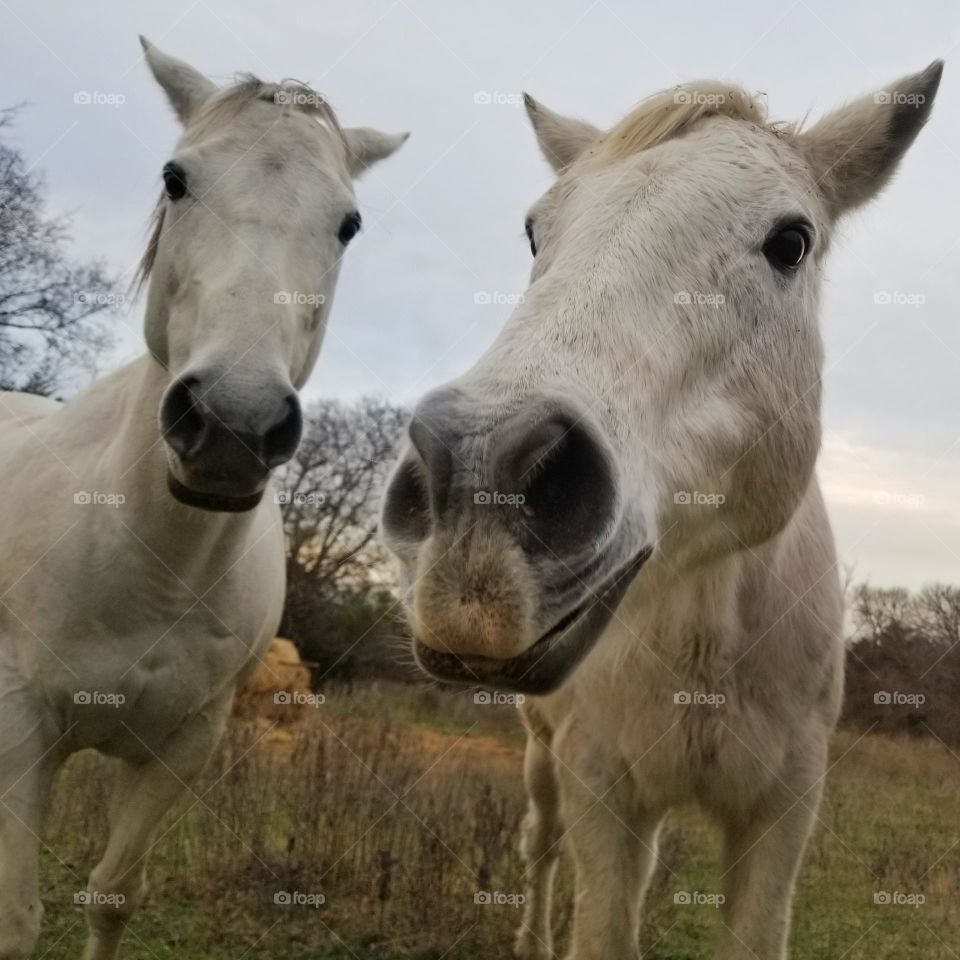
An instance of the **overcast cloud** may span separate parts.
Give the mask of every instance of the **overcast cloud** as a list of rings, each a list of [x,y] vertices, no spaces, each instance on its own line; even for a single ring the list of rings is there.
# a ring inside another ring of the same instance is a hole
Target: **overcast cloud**
[[[518,102],[523,89],[555,109],[607,126],[653,90],[698,77],[723,77],[767,94],[772,118],[793,119],[824,110],[944,56],[948,65],[933,118],[882,199],[846,224],[829,261],[823,321],[827,352],[823,480],[843,559],[873,583],[915,586],[935,578],[960,584],[960,326],[957,319],[960,134],[960,6],[956,2],[896,4],[802,0],[789,3],[628,3],[615,0],[464,4],[441,0],[255,3],[191,0],[157,3],[0,0],[4,87],[0,105],[29,101],[13,133],[30,162],[46,173],[53,209],[74,212],[77,253],[102,256],[129,280],[145,241],[145,226],[159,187],[159,174],[178,133],[171,113],[142,60],[137,33],[224,83],[239,71],[305,80],[327,94],[345,123],[414,133],[401,151],[371,172],[358,189],[366,227],[346,258],[323,356],[308,386],[308,395],[353,398],[373,392],[405,403],[472,364],[504,322],[510,306],[474,303],[477,292],[513,294],[525,288],[530,257],[522,227],[526,209],[551,182]],[[120,318],[119,347],[105,369],[140,352],[141,303]],[[122,95],[120,106],[75,104],[80,91]]]

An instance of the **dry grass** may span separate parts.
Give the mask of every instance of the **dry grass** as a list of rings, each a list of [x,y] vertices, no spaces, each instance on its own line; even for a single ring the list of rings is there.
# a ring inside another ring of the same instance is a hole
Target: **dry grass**
[[[512,907],[475,904],[478,890],[522,891],[516,832],[525,805],[521,777],[522,737],[511,711],[474,704],[471,695],[381,686],[330,696],[290,729],[238,722],[193,795],[167,819],[150,870],[156,895],[133,923],[125,955],[136,958],[273,956],[291,958],[377,957],[460,958],[507,956],[519,913]],[[835,768],[799,889],[794,937],[794,960],[890,960],[921,955],[929,960],[955,960],[960,939],[960,760],[938,743],[838,734],[834,747]],[[81,755],[70,764],[62,779],[46,839],[63,862],[45,856],[49,926],[42,945],[51,960],[77,956],[83,928],[71,896],[103,845],[109,774],[100,758]],[[717,836],[694,811],[683,811],[671,819],[663,838],[661,867],[651,890],[643,935],[645,960],[684,960],[713,954],[720,920],[714,908],[677,906],[672,898],[679,890],[717,891]],[[325,897],[322,907],[276,904],[280,892]],[[561,934],[569,918],[569,871],[563,871],[558,916]],[[921,906],[874,903],[880,892],[926,898]]]

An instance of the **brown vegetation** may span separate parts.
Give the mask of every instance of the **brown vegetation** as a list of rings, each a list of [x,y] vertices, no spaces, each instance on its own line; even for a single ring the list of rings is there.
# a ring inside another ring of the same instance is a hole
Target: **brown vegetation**
[[[183,957],[283,956],[295,960],[360,957],[412,960],[464,960],[507,955],[520,912],[514,907],[475,903],[479,891],[523,892],[516,838],[525,803],[521,774],[522,733],[511,709],[477,704],[469,692],[454,694],[426,686],[356,685],[352,694],[327,686],[323,703],[303,706],[281,750],[270,740],[276,726],[235,721],[222,750],[194,791],[162,827],[151,870],[156,901],[134,922],[126,948],[131,960]],[[800,884],[794,938],[794,960],[899,960],[903,957],[948,960],[960,935],[960,912],[954,892],[960,884],[960,856],[954,828],[960,820],[960,761],[938,743],[844,732],[834,740],[827,792]],[[721,874],[718,836],[696,811],[681,811],[667,821],[641,938],[645,959],[666,960],[713,955],[720,919],[714,909],[677,907],[673,896],[680,890],[716,891]],[[109,780],[103,760],[84,753],[71,762],[61,782],[46,838],[58,857],[47,860],[47,912],[52,925],[48,960],[74,956],[82,930],[70,892],[80,886],[103,844]],[[560,956],[570,916],[570,869],[561,870],[557,917]],[[317,906],[278,903],[277,896],[292,893],[324,899]],[[918,907],[877,904],[883,892],[915,898]],[[70,873],[68,879],[50,896],[51,876]],[[164,909],[176,923],[153,923],[149,917]]]
[[[935,584],[914,595],[902,589],[882,590],[862,586],[853,593],[851,608],[854,631],[847,658],[846,693],[843,724],[862,730],[935,737],[949,744],[960,744],[960,589]]]

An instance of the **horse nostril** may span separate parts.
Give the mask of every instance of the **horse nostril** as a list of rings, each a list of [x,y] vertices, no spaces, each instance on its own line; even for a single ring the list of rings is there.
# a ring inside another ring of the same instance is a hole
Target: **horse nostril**
[[[503,459],[499,482],[522,495],[518,519],[522,524],[523,539],[533,552],[547,551],[565,554],[589,547],[602,539],[615,515],[617,499],[616,486],[610,459],[602,443],[586,425],[569,416],[555,416],[515,431],[508,430],[500,440]]]
[[[430,529],[432,515],[440,516],[447,507],[454,470],[453,457],[447,434],[450,424],[449,415],[442,409],[447,396],[442,393],[420,403],[408,428],[411,449],[390,480],[383,499],[382,520],[384,533],[389,537],[408,542],[418,542],[426,538]]]
[[[266,465],[271,469],[289,461],[295,453],[300,441],[303,423],[300,403],[297,394],[291,392],[284,399],[284,411],[281,419],[268,429],[263,438],[263,455]]]
[[[425,539],[429,533],[431,524],[429,494],[418,467],[412,459],[408,458],[396,470],[385,491],[382,512],[382,525],[384,533],[391,539],[416,543]]]
[[[203,442],[206,426],[206,421],[199,407],[200,402],[194,393],[194,388],[200,384],[196,377],[185,377],[173,383],[166,393],[161,404],[160,415],[161,430],[166,441],[181,457],[188,458],[199,449]]]

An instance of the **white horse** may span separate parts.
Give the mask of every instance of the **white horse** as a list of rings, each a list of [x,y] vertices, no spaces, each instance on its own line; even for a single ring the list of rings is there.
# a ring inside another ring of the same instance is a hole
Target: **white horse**
[[[412,442],[388,486],[382,520],[386,540],[400,558],[419,662],[438,677],[526,692],[528,816],[524,833],[528,899],[516,953],[527,960],[553,957],[549,903],[561,837],[570,840],[577,873],[570,960],[619,960],[637,956],[640,903],[656,860],[657,831],[670,807],[694,800],[720,822],[725,835],[723,960],[781,960],[785,955],[793,887],[816,812],[842,689],[841,600],[832,537],[814,470],[821,435],[819,301],[824,261],[838,219],[879,192],[928,117],[941,74],[940,62],[835,112],[808,130],[767,123],[761,104],[739,89],[716,83],[691,84],[653,97],[607,133],[526,100],[539,143],[559,177],[526,219],[535,259],[530,287],[493,346],[467,374],[421,400],[410,430]]]
[[[143,41],[147,62],[185,128],[171,159],[163,168],[164,188],[142,274],[150,277],[145,329],[149,352],[63,404],[27,395],[0,394],[0,484],[4,491],[0,570],[0,960],[29,956],[40,926],[38,855],[41,814],[52,776],[67,754],[89,746],[120,760],[108,845],[84,892],[90,933],[85,959],[113,958],[126,922],[142,897],[144,867],[155,826],[203,766],[222,734],[237,682],[256,662],[277,628],[284,599],[284,559],[279,509],[266,490],[271,469],[292,457],[302,423],[297,396],[320,349],[343,248],[361,226],[351,179],[367,166],[393,152],[406,137],[342,128],[322,97],[300,84],[265,84],[251,77],[222,90],[189,66]]]

